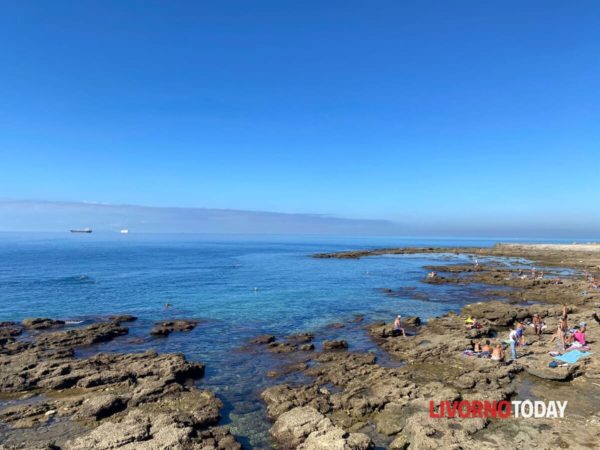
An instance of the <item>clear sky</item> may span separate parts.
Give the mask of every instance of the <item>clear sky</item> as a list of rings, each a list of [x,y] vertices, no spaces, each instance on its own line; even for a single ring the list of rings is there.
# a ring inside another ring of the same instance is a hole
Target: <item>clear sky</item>
[[[0,198],[36,199],[259,210],[295,213],[323,213],[346,217],[454,224],[538,225],[599,227],[600,211],[600,2],[594,1],[280,1],[0,1]]]

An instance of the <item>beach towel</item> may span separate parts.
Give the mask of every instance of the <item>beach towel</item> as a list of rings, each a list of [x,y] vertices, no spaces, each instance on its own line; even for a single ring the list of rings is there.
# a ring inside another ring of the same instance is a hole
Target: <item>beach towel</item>
[[[592,353],[588,352],[582,352],[578,350],[574,350],[560,356],[554,357],[555,360],[559,360],[559,361],[567,363],[572,364],[576,363],[579,359],[584,358],[590,355]]]

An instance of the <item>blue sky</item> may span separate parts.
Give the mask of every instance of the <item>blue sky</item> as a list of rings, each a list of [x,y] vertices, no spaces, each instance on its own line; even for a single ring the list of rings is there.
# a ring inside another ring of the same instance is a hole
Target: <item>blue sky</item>
[[[591,1],[432,1],[396,2],[313,1],[301,2],[34,1],[0,3],[0,198],[36,199],[329,214],[346,217],[460,225],[519,226],[587,227],[598,230],[600,181],[600,3]]]

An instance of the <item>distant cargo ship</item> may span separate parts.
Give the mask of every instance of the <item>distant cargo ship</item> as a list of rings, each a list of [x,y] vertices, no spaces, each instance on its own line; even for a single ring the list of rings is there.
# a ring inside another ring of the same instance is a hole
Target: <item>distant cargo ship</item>
[[[85,229],[71,229],[70,232],[73,233],[92,233],[92,229],[88,228],[83,228]]]

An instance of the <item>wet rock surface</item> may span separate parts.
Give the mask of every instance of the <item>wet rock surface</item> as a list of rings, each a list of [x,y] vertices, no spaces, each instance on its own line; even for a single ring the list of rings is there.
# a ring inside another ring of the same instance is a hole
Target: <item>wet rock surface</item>
[[[73,350],[115,339],[126,334],[128,330],[113,322],[104,322],[70,330],[37,334],[34,340],[26,342],[14,340],[0,344],[0,389],[4,397],[14,400],[0,409],[3,448],[108,449],[204,448],[211,449],[241,449],[226,427],[216,426],[220,418],[221,401],[210,392],[193,387],[189,382],[204,375],[204,366],[200,363],[187,361],[182,354],[159,354],[151,350],[141,353],[122,354],[116,353],[99,353],[86,358],[76,358]]]
[[[323,342],[323,350],[344,350],[348,349],[348,342],[345,340],[328,340]]]
[[[110,321],[119,323],[124,322],[133,322],[137,320],[137,317],[132,315],[126,314],[123,314],[119,315],[112,315],[107,317]]]
[[[274,342],[277,338],[273,335],[259,335],[261,336],[257,336],[251,340],[252,345],[253,344],[264,345]]]
[[[65,325],[65,322],[61,320],[57,320],[46,318],[27,318],[22,321],[22,325],[24,329],[38,330],[42,330],[61,327]]]
[[[7,340],[19,335],[23,333],[23,327],[15,322],[5,321],[7,322],[0,322],[0,340],[4,339]]]
[[[151,335],[161,337],[167,337],[171,333],[177,331],[179,332],[184,331],[190,331],[194,329],[200,322],[196,320],[181,319],[177,320],[164,321],[159,322],[154,325],[150,332]]]

